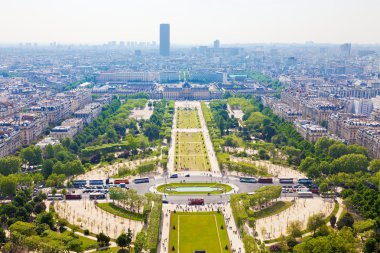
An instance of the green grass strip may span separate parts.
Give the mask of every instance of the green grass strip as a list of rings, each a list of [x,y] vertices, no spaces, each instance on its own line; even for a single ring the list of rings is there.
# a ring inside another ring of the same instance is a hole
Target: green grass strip
[[[293,205],[293,203],[289,201],[278,201],[276,202],[270,206],[259,211],[254,213],[254,217],[257,219],[259,219],[267,217],[278,214],[289,208]]]
[[[97,206],[101,209],[114,215],[127,219],[139,221],[144,221],[144,216],[141,212],[140,214],[133,212],[129,211],[118,206],[112,203],[98,203]]]
[[[232,187],[229,185],[217,183],[169,183],[171,184],[167,184],[161,185],[157,187],[157,191],[171,195],[206,195],[209,193],[212,195],[223,194],[221,193],[226,193],[232,190]],[[217,190],[210,192],[205,192],[193,191],[195,192],[190,191],[182,192],[178,192],[171,190],[167,190],[170,188],[176,188],[178,187],[213,187],[222,188],[222,190]]]

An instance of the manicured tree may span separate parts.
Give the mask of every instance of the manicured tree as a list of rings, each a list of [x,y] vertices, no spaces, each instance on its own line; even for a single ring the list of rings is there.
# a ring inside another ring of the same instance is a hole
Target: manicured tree
[[[315,214],[315,215],[310,216],[308,220],[307,226],[309,230],[313,231],[313,236],[314,236],[317,229],[324,224],[323,216],[319,214]]]
[[[287,229],[287,233],[293,238],[297,238],[302,236],[302,223],[299,221],[292,221],[291,223],[290,221]]]
[[[133,238],[131,229],[128,228],[127,237],[127,246],[129,249],[130,252],[130,246],[132,241],[132,237]]]
[[[337,222],[337,227],[339,230],[343,228],[344,226],[352,228],[354,223],[354,219],[352,215],[349,213],[345,213],[347,214],[344,214],[342,218]]]
[[[376,239],[374,238],[370,238],[366,240],[364,244],[364,251],[365,253],[369,253],[376,252],[375,249],[376,251]]]
[[[105,235],[104,233],[101,233],[96,236],[98,244],[100,247],[104,247],[108,246],[110,241],[110,237]]]
[[[371,171],[376,172],[380,171],[380,159],[375,159],[371,161],[369,167]]]
[[[335,217],[337,216],[333,215],[330,217],[330,221],[331,227],[333,227],[334,229],[336,222],[337,218]]]
[[[129,246],[130,242],[128,242],[128,236],[124,233],[122,233],[116,240],[116,244],[123,249],[124,249],[124,248]]]
[[[55,224],[55,222],[53,214],[50,212],[42,212],[36,216],[35,222],[38,224],[46,224],[51,228],[53,228]]]
[[[325,183],[321,183],[319,186],[319,190],[323,193],[324,193],[328,192],[329,188],[327,183],[323,182]]]
[[[6,243],[7,240],[5,232],[3,229],[3,228],[0,227],[0,245],[4,243]]]

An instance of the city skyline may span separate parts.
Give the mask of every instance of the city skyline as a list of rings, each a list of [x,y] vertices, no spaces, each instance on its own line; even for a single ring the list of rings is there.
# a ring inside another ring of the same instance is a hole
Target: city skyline
[[[215,39],[219,39],[223,44],[248,43],[302,43],[309,41],[338,44],[348,42],[355,44],[371,44],[380,43],[380,35],[371,29],[377,22],[376,12],[380,6],[380,2],[373,0],[358,1],[354,0],[347,1],[337,0],[333,2],[325,0],[319,1],[303,1],[299,0],[287,1],[274,0],[270,1],[257,0],[253,1],[241,0],[234,1],[233,5],[229,2],[224,0],[194,1],[183,0],[174,2],[168,0],[158,1],[149,0],[142,3],[134,0],[126,1],[113,0],[105,2],[100,0],[92,1],[87,0],[75,1],[71,0],[63,2],[57,1],[38,0],[31,2],[23,0],[13,2],[9,1],[1,3],[0,7],[6,11],[0,18],[0,27],[3,31],[0,43],[7,44],[31,42],[44,43],[56,42],[61,43],[90,44],[98,44],[110,41],[158,41],[159,32],[158,23],[169,23],[172,27],[171,38],[172,44],[182,45],[199,44],[211,44]]]

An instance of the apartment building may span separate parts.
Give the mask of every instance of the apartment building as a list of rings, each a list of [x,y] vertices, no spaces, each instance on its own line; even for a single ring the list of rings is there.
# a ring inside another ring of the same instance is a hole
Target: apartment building
[[[87,124],[91,122],[98,116],[99,116],[102,110],[102,105],[99,103],[91,103],[87,105],[83,108],[84,109],[79,110],[74,113],[74,117],[78,119],[82,119],[84,123],[88,123]]]
[[[49,123],[47,118],[45,114],[41,113],[22,113],[24,114],[20,114],[20,125],[22,144],[24,146],[30,145],[40,137],[44,132],[48,126]]]
[[[1,121],[0,124],[0,157],[3,157],[13,153],[19,149],[22,145],[21,131],[20,130],[15,122],[9,121]]]
[[[357,144],[366,147],[368,151],[369,156],[372,158],[380,158],[380,128],[362,128],[358,130],[357,137]]]
[[[313,124],[309,121],[301,120],[303,121],[297,121],[295,122],[295,126],[296,130],[300,133],[303,138],[309,141],[314,143],[315,142],[320,138],[328,136],[328,134],[327,129],[318,125],[314,124]]]
[[[56,139],[63,139],[67,137],[69,138],[73,138],[77,133],[83,129],[83,120],[78,118],[71,118],[61,122],[63,123],[59,126],[54,127],[50,132],[49,136]]]

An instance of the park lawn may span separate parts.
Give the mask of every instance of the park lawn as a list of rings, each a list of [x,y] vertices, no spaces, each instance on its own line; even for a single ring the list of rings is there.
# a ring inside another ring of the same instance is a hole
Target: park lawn
[[[278,201],[266,208],[262,209],[259,211],[254,213],[254,217],[257,219],[259,219],[271,216],[280,213],[289,208],[293,205],[293,203],[289,201]]]
[[[185,143],[192,142],[203,142],[204,140],[202,132],[177,132],[177,142],[181,142]]]
[[[211,167],[208,157],[207,152],[203,138],[202,132],[196,132],[188,133],[183,132],[177,134],[177,138],[175,152],[175,170],[210,171]]]
[[[84,250],[88,250],[97,248],[98,246],[97,241],[90,239],[86,237],[75,234],[76,237],[82,242],[82,246]],[[45,238],[45,242],[47,242],[54,239],[59,240],[61,234],[62,235],[67,236],[71,236],[71,231],[66,230],[66,231],[62,233],[63,234],[57,232],[48,230],[47,232],[47,236]]]
[[[209,192],[201,192],[197,191],[191,192],[193,191],[183,192],[177,192],[168,190],[168,188],[183,187],[216,187],[223,188],[223,190],[216,190],[209,193],[214,195],[228,192],[232,190],[232,187],[229,185],[217,183],[169,183],[171,184],[166,184],[158,186],[157,189],[160,192],[165,193],[171,195],[204,195],[208,193]]]
[[[209,163],[206,162],[208,162],[207,157],[203,156],[177,156],[175,159],[175,166],[176,170],[181,170],[200,171],[210,171],[211,167]]]
[[[179,142],[179,147],[178,152],[179,152],[181,156],[189,156],[206,155],[205,149],[206,149],[204,145],[200,142]]]
[[[231,253],[230,245],[223,215],[221,213],[213,212],[199,212],[195,213],[189,212],[178,212],[176,213],[172,213],[170,218],[171,220],[169,242],[169,252],[178,253],[194,253],[195,250],[203,250],[212,253]],[[176,229],[172,229],[174,225]],[[224,229],[220,229],[222,225]],[[225,249],[226,245],[228,249]]]
[[[112,203],[97,203],[97,206],[101,209],[105,211],[120,217],[132,220],[140,221],[144,221],[144,215],[141,213],[137,214],[139,213],[132,212],[118,206]]]
[[[186,128],[184,129],[193,128],[201,128],[200,121],[198,114],[197,109],[192,109],[188,110],[180,109],[177,114],[177,128]]]

